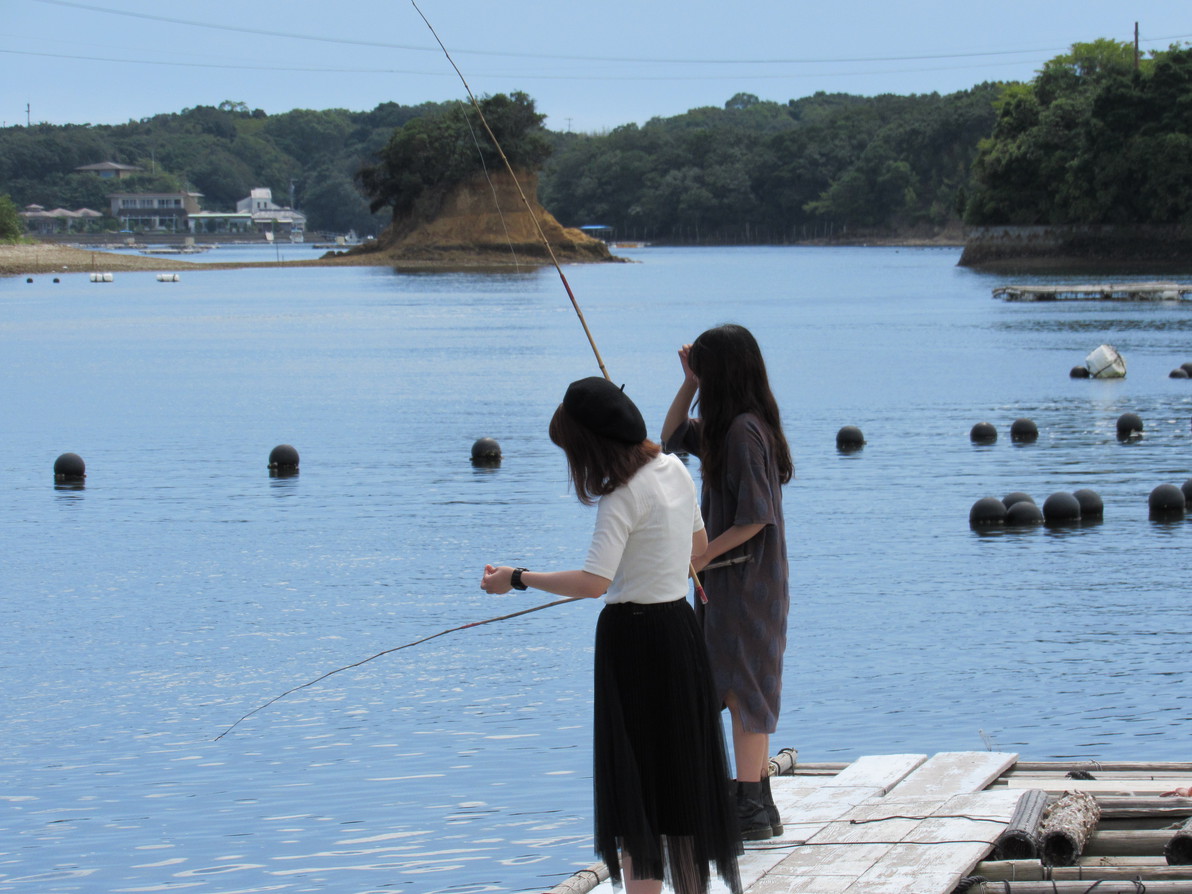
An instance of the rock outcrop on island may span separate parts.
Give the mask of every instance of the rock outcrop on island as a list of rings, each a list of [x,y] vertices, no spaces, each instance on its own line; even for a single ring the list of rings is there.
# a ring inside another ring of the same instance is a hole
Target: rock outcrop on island
[[[419,197],[410,212],[395,220],[374,242],[352,249],[351,255],[383,256],[387,262],[399,267],[403,262],[457,264],[467,266],[541,265],[551,260],[543,239],[544,235],[559,263],[616,261],[605,243],[573,228],[565,228],[536,201],[537,174],[518,173],[522,194],[507,170],[480,174],[444,190],[432,190]]]

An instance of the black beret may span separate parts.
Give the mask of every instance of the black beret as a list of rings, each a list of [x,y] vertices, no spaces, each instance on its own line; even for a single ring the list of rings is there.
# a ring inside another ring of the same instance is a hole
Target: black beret
[[[620,442],[636,444],[646,439],[647,433],[645,422],[639,410],[623,391],[606,379],[599,377],[590,377],[570,383],[563,400],[563,407],[579,424],[596,433]]]

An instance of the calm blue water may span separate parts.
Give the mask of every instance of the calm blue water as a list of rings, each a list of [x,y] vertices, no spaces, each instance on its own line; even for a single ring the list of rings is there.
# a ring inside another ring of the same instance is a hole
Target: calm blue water
[[[581,563],[594,515],[569,496],[562,456],[546,439],[546,424],[567,382],[599,371],[556,273],[398,275],[382,269],[187,271],[178,284],[128,272],[103,285],[78,276],[0,279],[0,541],[3,545],[0,609],[0,890],[23,892],[517,892],[545,890],[590,861],[590,646],[598,603],[565,605],[399,650],[281,699],[214,742],[241,715],[291,687],[416,638],[552,600],[539,592],[492,598],[477,587],[486,560],[557,569]],[[680,378],[675,349],[707,326],[731,319],[751,327],[763,342],[796,457],[798,478],[786,491],[793,597],[784,712],[774,748],[795,746],[804,760],[850,760],[864,754],[997,748],[1035,759],[1186,759],[1191,702],[1190,522],[1150,522],[1149,490],[1192,477],[1192,384],[1166,375],[1192,356],[1192,304],[997,303],[990,290],[1006,280],[956,268],[955,250],[744,248],[630,251],[640,263],[566,268],[605,362],[657,429]],[[1024,489],[1036,497],[1092,486],[1107,504],[1102,525],[977,535],[967,514],[976,498]],[[1071,381],[1067,371],[1103,341],[1116,345],[1130,365],[1124,382]],[[85,489],[56,489],[52,462],[69,450],[87,460]],[[268,478],[268,452],[283,442],[301,451],[300,476]],[[482,436],[500,440],[506,458],[497,470],[473,469],[469,449]],[[1147,432],[1139,443],[1118,443],[1114,421],[1127,409],[1143,416]],[[860,425],[869,444],[858,454],[837,454],[833,437],[842,424]],[[1009,424],[1029,415],[1042,431],[1036,445],[1012,445]],[[986,419],[1000,428],[996,445],[973,447],[968,429]]]

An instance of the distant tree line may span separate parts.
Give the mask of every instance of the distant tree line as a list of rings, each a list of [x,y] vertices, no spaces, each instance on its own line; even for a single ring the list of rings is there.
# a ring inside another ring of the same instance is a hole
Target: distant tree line
[[[601,136],[556,135],[556,151],[543,174],[542,203],[563,221],[611,225],[621,238],[688,243],[773,243],[852,233],[895,234],[918,230],[938,230],[958,222],[977,142],[991,131],[999,85],[986,84],[951,95],[882,96],[872,97],[821,93],[782,104],[739,93],[720,108],[699,108],[675,117],[653,119],[643,126],[625,125]]]
[[[1137,59],[1133,45],[1106,39],[1073,45],[1072,51],[1049,61],[1031,83],[1008,85],[997,100],[997,116],[991,135],[980,143],[965,218],[971,224],[1058,225],[1089,224],[1192,224],[1192,49],[1176,47]]]
[[[618,238],[679,243],[779,243],[828,237],[903,236],[973,224],[1192,223],[1192,49],[1173,48],[1138,60],[1130,44],[1100,39],[1048,61],[1031,83],[983,84],[958,93],[870,97],[822,93],[780,104],[741,92],[725,103],[598,134],[551,133],[524,93],[486,97],[480,103],[502,147],[515,165],[540,172],[540,201],[563,225],[610,225]],[[296,110],[272,116],[231,101],[116,125],[39,125],[0,129],[0,194],[23,206],[107,209],[109,191],[195,189],[208,210],[229,210],[254,187],[269,187],[281,205],[292,195],[314,230],[377,233],[423,192],[501,163],[471,106],[457,101],[406,106],[387,102],[368,112]],[[139,165],[143,173],[116,183],[74,169],[103,160]]]

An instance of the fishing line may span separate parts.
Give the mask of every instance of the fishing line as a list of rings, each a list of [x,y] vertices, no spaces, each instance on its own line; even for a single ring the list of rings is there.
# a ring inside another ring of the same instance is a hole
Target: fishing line
[[[417,645],[447,634],[513,618],[565,603],[578,601],[579,597],[569,597],[502,616],[474,622],[447,629],[402,645],[384,650],[369,657],[345,666],[334,669],[314,679],[285,691],[243,715],[212,741],[217,741],[230,732],[243,721],[286,696],[316,684],[337,673],[358,667],[379,657]]]

